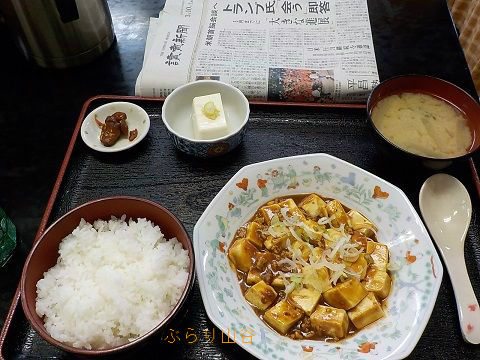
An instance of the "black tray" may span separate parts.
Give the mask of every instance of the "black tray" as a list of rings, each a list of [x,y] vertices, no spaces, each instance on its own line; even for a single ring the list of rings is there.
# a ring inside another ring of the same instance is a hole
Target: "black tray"
[[[78,125],[38,233],[69,210],[87,201],[106,196],[127,195],[142,197],[156,201],[175,213],[191,234],[195,223],[209,203],[230,177],[245,165],[275,158],[310,153],[325,152],[357,165],[389,181],[403,189],[418,211],[418,194],[421,184],[433,172],[413,163],[402,163],[380,154],[371,142],[364,109],[344,108],[273,107],[269,105],[252,105],[250,124],[243,144],[231,153],[217,159],[201,160],[177,152],[169,138],[160,118],[162,101],[128,97],[96,97],[86,102],[78,124],[86,113],[109,101],[122,100],[132,101],[143,107],[151,117],[151,127],[148,135],[140,144],[125,152],[106,154],[91,151],[78,136]],[[171,353],[174,359],[206,359],[253,358],[236,344],[222,343],[220,330],[215,329],[215,339],[210,344],[205,337],[205,331],[211,334],[214,326],[207,317],[196,282],[183,314],[170,326],[181,338],[170,345],[169,331],[160,334],[137,354],[136,358],[162,358]],[[455,301],[449,277],[445,271],[437,302],[430,320],[417,346],[410,357],[416,359],[480,359],[480,347],[466,344],[461,337]],[[0,340],[1,355],[6,359],[70,359],[71,357],[41,339],[31,328],[25,318],[17,297],[15,297]],[[466,261],[476,294],[480,299],[480,258],[478,201],[467,161],[454,164],[445,171],[459,178],[470,191],[474,208],[472,222],[465,246]],[[188,345],[186,337],[187,330],[197,336],[197,342]]]

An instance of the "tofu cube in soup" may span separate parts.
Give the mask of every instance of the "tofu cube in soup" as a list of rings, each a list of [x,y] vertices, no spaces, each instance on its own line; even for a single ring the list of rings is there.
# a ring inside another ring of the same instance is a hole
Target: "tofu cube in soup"
[[[324,237],[326,246],[331,248],[335,247],[335,243],[343,236],[342,232],[334,228],[330,228],[326,230],[325,233],[326,236]]]
[[[367,236],[363,235],[360,231],[361,230],[355,230],[352,235],[350,241],[352,243],[360,244],[358,245],[361,246],[365,249],[366,249],[368,240],[369,240]]]
[[[327,212],[330,217],[334,216],[333,217],[332,224],[334,227],[338,227],[342,224],[344,224],[348,225],[349,219],[349,218],[343,207],[339,201],[335,200],[332,200],[327,203]]]
[[[371,256],[373,262],[372,267],[382,271],[386,272],[389,259],[389,253],[388,248],[386,245],[373,241],[368,241],[367,246],[366,253]]]
[[[303,312],[299,309],[285,300],[282,300],[272,307],[265,312],[264,316],[264,320],[278,332],[284,335],[302,318]]]
[[[317,246],[321,244],[322,237],[326,229],[325,226],[319,224],[315,221],[308,219],[304,221],[304,227],[297,227],[297,232],[303,240]]]
[[[279,202],[278,205],[282,208],[286,207],[290,210],[296,212],[298,212],[298,207],[294,200],[290,198],[288,198],[284,200]],[[291,215],[290,213],[289,215]]]
[[[348,213],[349,216],[351,221],[351,226],[353,230],[358,230],[366,228],[372,229],[376,231],[376,227],[370,221],[357,211],[351,209]]]
[[[292,249],[295,249],[292,251],[300,252],[301,256],[304,260],[308,260],[310,255],[311,251],[307,244],[304,242],[299,241],[295,240],[292,245]]]
[[[264,241],[264,245],[266,249],[271,250],[272,250],[273,246],[273,239],[275,239],[271,236],[267,236],[266,240]]]
[[[323,336],[327,336],[331,337],[335,339],[340,339],[344,338],[347,334],[349,322],[348,318],[347,313],[344,309],[339,309],[327,306],[318,305],[314,313],[310,316],[310,320],[313,327],[318,335]]]
[[[275,237],[269,235],[265,241],[264,246],[269,250],[277,254],[279,254],[282,250],[286,248],[288,236],[284,236],[275,238]]]
[[[321,267],[320,269],[316,269],[311,266],[306,266],[302,268],[303,279],[303,283],[307,286],[305,287],[316,289],[322,293],[332,288],[328,269],[325,267]]]
[[[358,259],[354,262],[345,262],[346,266],[351,270],[355,272],[360,274],[360,279],[363,280],[366,276],[368,265],[366,258],[365,260],[365,256],[363,253],[358,256]]]
[[[300,204],[300,208],[304,210],[309,217],[314,219],[328,216],[327,210],[326,208],[327,204],[322,198],[315,194],[311,194],[302,200]]]
[[[353,278],[339,284],[323,293],[324,298],[327,303],[332,306],[338,308],[348,310],[356,306],[367,294],[367,292],[359,281]]]
[[[380,303],[379,303],[374,294],[370,292],[357,306],[348,312],[348,316],[354,325],[357,329],[361,329],[379,319],[383,317],[384,313]]]
[[[259,309],[264,310],[268,308],[273,302],[276,298],[277,294],[273,287],[267,284],[262,280],[254,285],[246,291],[245,296],[246,300]]]
[[[366,280],[364,286],[367,291],[372,292],[380,299],[386,298],[390,292],[391,286],[391,279],[387,272],[371,268],[367,273]]]
[[[246,280],[248,285],[253,285],[263,280],[260,278],[261,271],[254,267],[252,267],[249,271],[247,275],[247,280]]]
[[[236,240],[229,250],[229,259],[235,264],[236,268],[244,272],[248,272],[250,268],[253,264],[253,259],[258,249],[250,242],[244,238],[240,239]]]
[[[323,254],[323,248],[319,247],[314,247],[312,250],[312,255],[314,260],[317,261],[321,259]]]
[[[321,292],[312,288],[306,288],[302,287],[294,290],[289,294],[288,298],[290,302],[300,309],[304,311],[309,316],[315,309],[321,297]]]
[[[275,288],[278,289],[284,289],[285,287],[285,285],[283,281],[280,277],[275,277],[273,280],[271,285]]]
[[[322,293],[332,288],[332,285],[330,281],[330,276],[329,271],[326,267],[322,267],[319,270],[318,268],[316,272],[317,274],[319,279],[322,283],[323,289]]]
[[[261,252],[260,251],[256,253],[256,257],[255,266],[258,270],[263,271],[264,271],[269,264],[275,259],[275,255],[271,252],[267,251],[263,252]]]
[[[290,217],[296,216],[299,217],[300,222],[305,220],[305,216],[304,215],[296,204],[294,200],[290,198],[279,203],[280,208],[287,208],[288,210],[287,215]]]
[[[271,225],[271,220],[274,215],[280,216],[280,206],[277,204],[274,204],[270,205],[264,206],[260,208],[259,212],[264,219],[266,225]]]
[[[259,224],[255,222],[251,222],[247,227],[247,229],[245,238],[248,240],[260,249],[263,247],[263,241],[258,233],[260,226]]]
[[[356,230],[360,233],[360,234],[372,239],[376,238],[376,234],[375,233],[372,229],[372,228],[367,227]]]

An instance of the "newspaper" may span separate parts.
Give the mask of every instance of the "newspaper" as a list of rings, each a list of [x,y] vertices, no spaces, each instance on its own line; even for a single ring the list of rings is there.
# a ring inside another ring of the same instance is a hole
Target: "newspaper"
[[[143,66],[136,83],[136,94],[142,96],[166,96],[177,87],[185,83],[201,79],[212,79],[227,82],[239,88],[248,98],[275,101],[302,102],[347,103],[364,102],[370,92],[379,82],[368,11],[367,0],[330,0],[324,1],[288,0],[168,0],[158,18],[151,18],[145,50]]]

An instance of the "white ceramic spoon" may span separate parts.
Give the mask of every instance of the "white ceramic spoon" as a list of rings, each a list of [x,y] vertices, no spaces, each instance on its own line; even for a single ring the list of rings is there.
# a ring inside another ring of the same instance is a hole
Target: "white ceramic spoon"
[[[464,256],[464,242],[471,219],[472,204],[468,192],[461,182],[456,178],[446,174],[436,174],[427,179],[420,190],[419,200],[421,212],[429,230],[440,251],[446,265],[454,290],[462,334],[465,341],[474,344],[480,344],[480,312],[479,305],[474,293],[466,268]]]

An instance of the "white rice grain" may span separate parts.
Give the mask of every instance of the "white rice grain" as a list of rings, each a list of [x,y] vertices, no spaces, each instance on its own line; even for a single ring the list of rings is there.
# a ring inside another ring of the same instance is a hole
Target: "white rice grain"
[[[185,287],[188,276],[189,256],[177,239],[173,238],[167,241],[159,228],[146,219],[131,220],[127,223],[124,216],[120,219],[113,218],[109,221],[96,220],[93,225],[82,220],[77,228],[60,242],[59,255],[56,265],[44,273],[44,278],[38,281],[37,288],[36,313],[44,318],[45,328],[52,337],[62,342],[78,348],[93,349],[102,349],[121,345],[141,336],[154,328],[165,318],[177,303]]]

